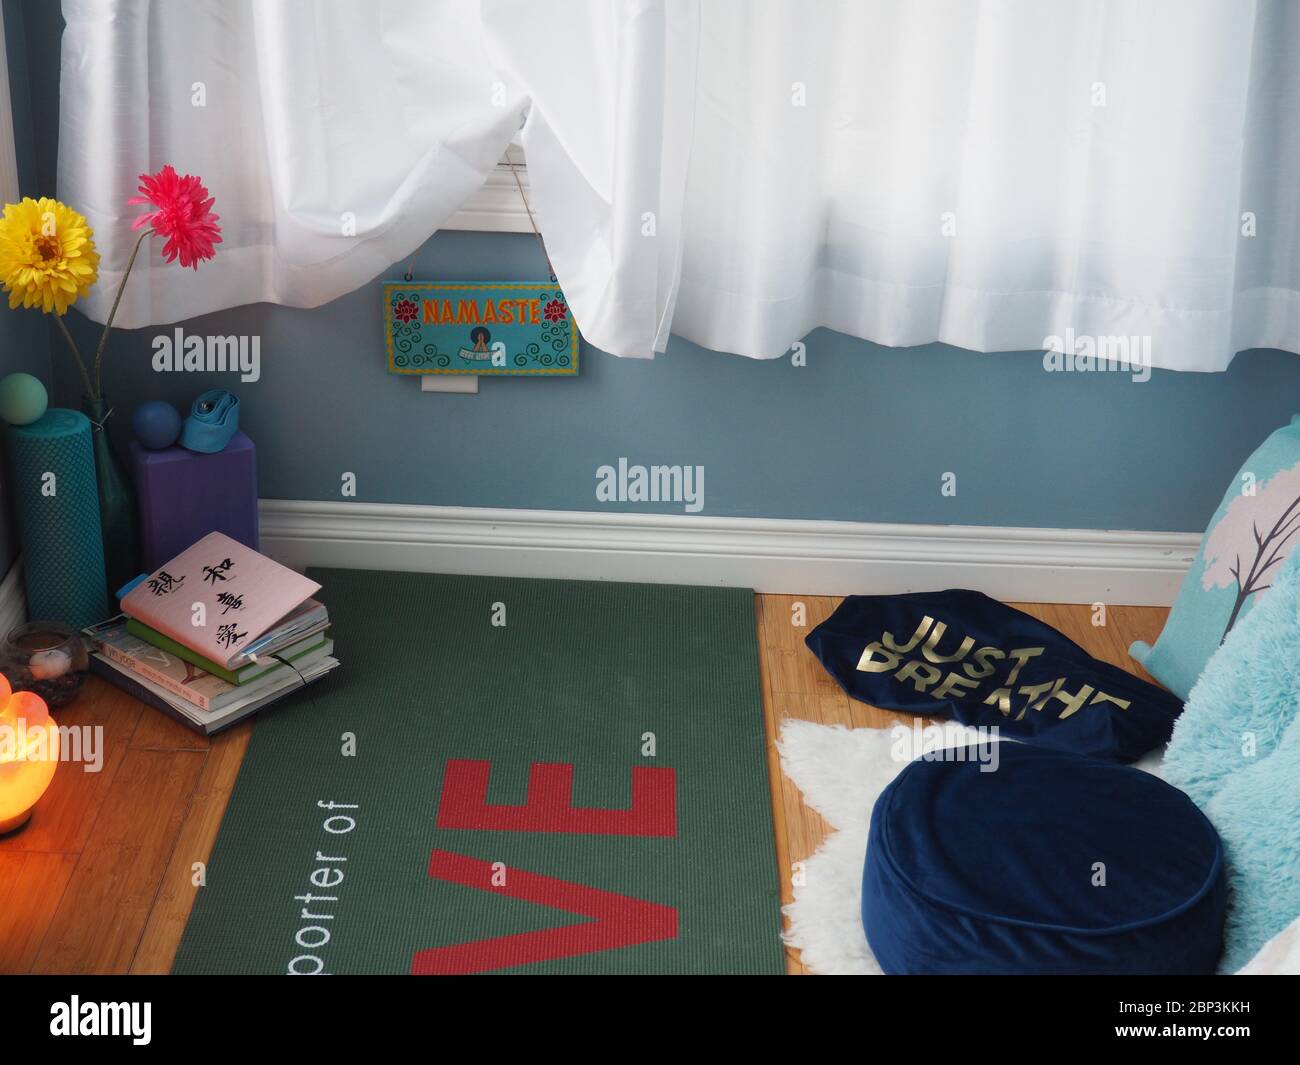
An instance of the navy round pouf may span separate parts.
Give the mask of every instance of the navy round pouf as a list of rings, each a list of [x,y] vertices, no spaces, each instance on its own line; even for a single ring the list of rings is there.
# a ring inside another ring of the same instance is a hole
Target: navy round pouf
[[[1222,947],[1226,894],[1222,850],[1213,826],[1183,792],[1138,769],[1026,744],[997,743],[997,769],[984,773],[972,747],[965,760],[913,761],[881,794],[873,810],[863,881],[862,916],[868,942],[883,970],[890,974],[1213,974]]]

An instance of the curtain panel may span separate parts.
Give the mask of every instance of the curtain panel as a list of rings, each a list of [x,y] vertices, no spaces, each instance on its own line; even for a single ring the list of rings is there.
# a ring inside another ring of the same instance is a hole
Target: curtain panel
[[[58,195],[88,215],[103,254],[103,281],[81,306],[100,321],[131,249],[129,198],[139,174],[167,163],[202,176],[217,201],[226,242],[197,273],[138,262],[118,320],[128,327],[161,324],[256,300],[313,307],[370,282],[419,247],[483,181],[516,131],[525,146],[538,225],[584,338],[616,356],[652,357],[673,333],[709,348],[760,358],[778,357],[818,325],[895,347],[938,340],[979,351],[1044,349],[1052,338],[1131,341],[1157,368],[1220,371],[1245,347],[1300,348],[1300,2],[1290,0],[437,0],[64,0]]]

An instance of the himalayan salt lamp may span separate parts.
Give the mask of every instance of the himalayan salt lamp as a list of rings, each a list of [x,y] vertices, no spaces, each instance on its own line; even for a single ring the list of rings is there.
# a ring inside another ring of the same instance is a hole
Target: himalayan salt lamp
[[[59,754],[59,733],[43,700],[32,692],[13,692],[7,679],[0,675],[0,835],[13,831],[26,823],[34,806],[47,789],[57,767]]]

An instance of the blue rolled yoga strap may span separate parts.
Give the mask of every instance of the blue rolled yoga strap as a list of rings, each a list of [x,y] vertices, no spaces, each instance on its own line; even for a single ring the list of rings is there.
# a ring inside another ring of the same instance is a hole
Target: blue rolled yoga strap
[[[216,453],[225,449],[238,430],[239,399],[223,388],[206,391],[194,400],[189,417],[184,422],[179,442],[186,449],[201,453]]]

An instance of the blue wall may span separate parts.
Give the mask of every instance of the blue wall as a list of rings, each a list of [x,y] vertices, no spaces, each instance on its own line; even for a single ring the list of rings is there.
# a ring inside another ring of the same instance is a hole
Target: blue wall
[[[595,470],[624,456],[632,462],[704,465],[707,515],[1200,531],[1239,464],[1266,434],[1300,409],[1300,356],[1274,351],[1243,352],[1224,375],[1154,373],[1145,384],[1116,373],[1045,373],[1038,352],[978,354],[938,345],[893,350],[821,329],[807,337],[807,367],[716,354],[674,338],[667,353],[652,361],[620,360],[585,347],[577,380],[485,379],[478,396],[422,395],[417,382],[386,374],[378,281],[313,311],[256,304],[182,323],[185,332],[261,335],[262,380],[238,385],[232,375],[154,374],[150,365],[153,329],[119,334],[110,345],[110,397],[122,414],[147,397],[185,405],[205,387],[228,386],[241,394],[244,424],[259,447],[262,496],[337,500],[343,472],[357,474],[359,500],[470,506],[681,511],[682,505],[597,504]],[[432,279],[544,279],[545,266],[532,236],[446,233],[428,242],[416,266],[417,277]],[[52,184],[55,148],[50,142],[60,22],[45,6],[26,3],[39,175]],[[66,404],[76,400],[76,379],[63,353],[56,349],[57,393]],[[957,495],[941,496],[940,477],[946,470],[957,474]],[[93,327],[74,313],[73,328],[90,345]]]

